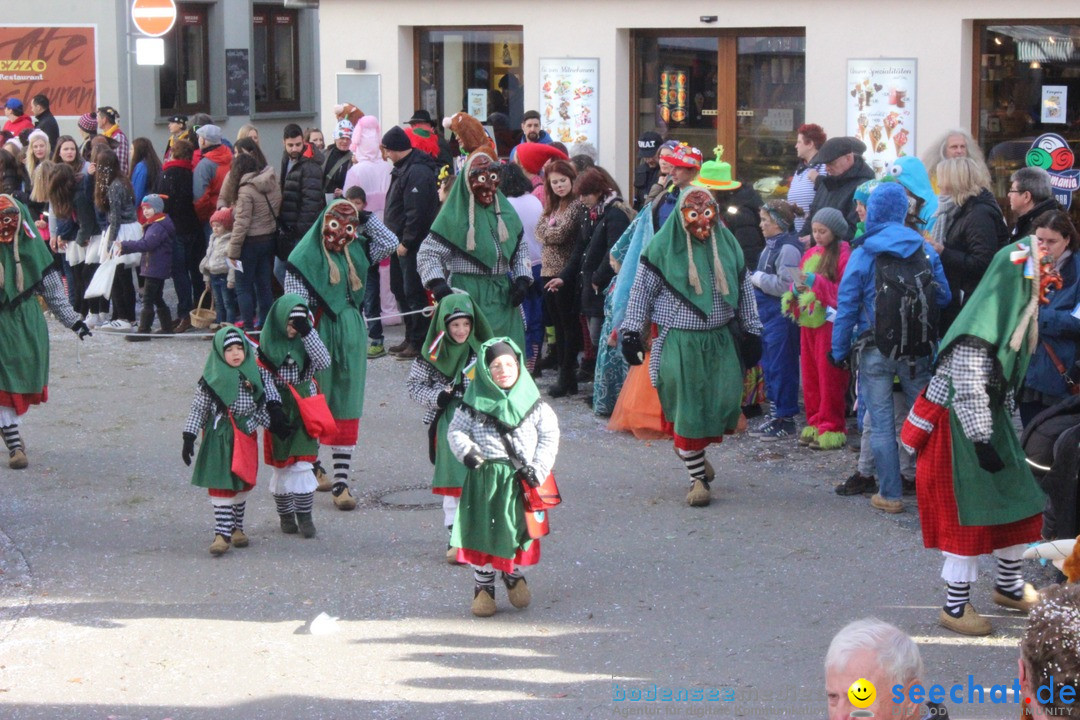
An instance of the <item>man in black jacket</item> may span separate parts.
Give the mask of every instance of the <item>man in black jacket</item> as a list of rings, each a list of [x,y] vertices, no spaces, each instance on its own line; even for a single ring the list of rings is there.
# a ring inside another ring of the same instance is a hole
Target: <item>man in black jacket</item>
[[[417,268],[417,254],[421,244],[428,234],[439,208],[437,189],[437,168],[435,160],[425,153],[414,151],[406,134],[400,126],[395,126],[386,132],[382,139],[382,147],[394,165],[384,211],[384,225],[399,238],[400,243],[396,252],[391,258],[391,288],[401,312],[411,312],[423,309],[427,304],[427,296]],[[389,353],[401,361],[417,357],[427,332],[429,319],[419,314],[404,316],[406,334],[404,342],[388,349]]]
[[[853,237],[859,221],[855,207],[854,194],[857,187],[864,182],[874,178],[874,173],[861,156],[867,149],[863,142],[853,137],[840,136],[827,139],[810,163],[815,166],[825,163],[827,175],[820,175],[815,183],[815,196],[809,212],[806,216],[808,222],[820,208],[831,207],[839,210],[848,222],[850,230],[848,237]],[[804,230],[808,228],[810,224],[805,224]]]
[[[185,332],[191,328],[190,315],[194,300],[200,295],[205,287],[199,265],[205,254],[206,245],[201,225],[194,208],[192,162],[194,148],[189,141],[177,139],[172,144],[172,156],[164,164],[158,186],[159,194],[166,198],[165,209],[174,225],[177,241],[173,247],[172,277],[177,296],[177,320],[173,332]]]
[[[43,94],[37,94],[31,99],[30,106],[31,114],[35,116],[35,123],[36,127],[41,129],[48,136],[50,143],[50,147],[55,148],[60,134],[58,124],[50,109],[50,102],[47,96]]]
[[[1034,233],[1034,223],[1043,213],[1053,210],[1062,209],[1054,197],[1050,177],[1046,170],[1036,167],[1024,167],[1011,174],[1008,195],[1009,205],[1016,223],[1011,233],[1011,241],[1016,241]]]
[[[274,271],[279,283],[284,284],[285,259],[299,240],[319,217],[326,204],[323,186],[322,158],[312,147],[303,141],[303,131],[299,125],[291,123],[285,126],[283,135],[284,151],[279,175],[282,193],[282,202],[279,217],[280,232]]]

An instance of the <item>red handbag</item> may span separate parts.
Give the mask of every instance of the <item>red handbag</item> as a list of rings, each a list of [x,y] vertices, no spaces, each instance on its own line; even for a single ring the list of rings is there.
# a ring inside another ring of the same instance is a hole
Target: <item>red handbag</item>
[[[229,417],[233,430],[233,449],[231,463],[231,471],[249,486],[255,486],[258,467],[258,454],[257,441],[255,435],[242,432],[237,426],[230,411]]]
[[[318,393],[306,398],[301,397],[294,387],[290,384],[288,386],[297,404],[302,421],[308,434],[321,441],[334,436],[337,432],[337,424],[329,408],[324,394]]]
[[[524,493],[526,510],[536,512],[557,506],[561,503],[561,496],[553,475],[550,471],[548,475],[539,486],[534,488],[530,486],[523,480],[521,481]]]

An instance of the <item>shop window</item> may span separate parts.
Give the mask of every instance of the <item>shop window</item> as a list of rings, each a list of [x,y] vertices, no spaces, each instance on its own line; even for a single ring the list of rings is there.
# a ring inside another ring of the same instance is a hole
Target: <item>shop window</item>
[[[209,112],[208,30],[206,5],[192,5],[178,4],[177,9],[177,21],[172,31],[164,38],[165,50],[165,63],[159,70],[159,87],[160,109],[162,115],[181,113],[189,115],[199,112]]]
[[[298,32],[298,11],[283,9],[279,6],[256,6],[253,11],[253,69],[256,112],[300,111]]]
[[[994,194],[1008,213],[1007,195],[1010,174],[1025,164],[1025,157],[1034,140],[1044,133],[1057,133],[1068,142],[1075,154],[1080,155],[1080,21],[1070,24],[1033,25],[1018,20],[1016,24],[979,22],[975,26],[975,56],[973,65],[977,69],[976,98],[972,124],[992,175]]]
[[[647,130],[655,130],[665,137],[698,146],[709,160],[716,145],[724,146],[724,160],[733,164],[736,179],[746,183],[762,182],[763,194],[769,194],[795,166],[794,143],[797,129],[805,120],[805,39],[800,30],[790,35],[776,35],[777,31],[719,30],[672,35],[661,31],[644,31],[634,34],[635,80],[634,138]]]
[[[519,139],[521,121],[524,110],[522,86],[522,33],[520,28],[450,29],[418,28],[416,32],[418,63],[415,69],[416,107],[427,110],[435,121],[465,110],[488,126],[496,139],[500,155],[506,156]]]

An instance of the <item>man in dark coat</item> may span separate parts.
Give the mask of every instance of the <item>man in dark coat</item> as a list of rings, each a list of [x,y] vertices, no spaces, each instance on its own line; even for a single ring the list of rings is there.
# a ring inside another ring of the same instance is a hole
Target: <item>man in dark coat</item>
[[[323,183],[322,158],[303,138],[303,131],[298,124],[290,123],[284,127],[283,138],[284,149],[279,174],[282,193],[282,202],[279,217],[280,233],[274,272],[280,283],[284,282],[285,264],[282,258],[287,257],[299,240],[319,217],[326,205]]]
[[[635,170],[633,205],[634,210],[639,210],[643,207],[647,195],[659,175],[658,151],[663,140],[659,134],[653,131],[647,131],[642,134],[638,140],[638,153],[640,161]]]
[[[806,218],[812,218],[820,208],[831,207],[843,213],[850,227],[849,237],[854,236],[859,220],[855,208],[854,194],[857,187],[864,182],[874,178],[874,173],[861,156],[867,149],[863,142],[853,137],[840,136],[827,139],[810,164],[815,165],[826,164],[827,175],[820,175],[815,183],[815,197]]]
[[[1061,209],[1054,197],[1050,177],[1044,169],[1036,167],[1024,167],[1011,174],[1008,195],[1009,206],[1017,222],[1011,233],[1011,241],[1016,241],[1034,233],[1034,223],[1045,212]]]
[[[205,286],[202,275],[198,268],[205,253],[206,246],[200,222],[194,208],[192,159],[194,149],[190,141],[177,139],[171,144],[172,156],[163,166],[158,188],[160,195],[165,197],[165,210],[174,225],[176,241],[172,252],[172,279],[178,298],[176,332],[186,332],[191,326],[189,313],[193,306],[194,297],[201,294]]]
[[[60,134],[58,124],[50,109],[50,102],[47,96],[43,94],[37,94],[31,99],[30,106],[30,111],[35,117],[35,123],[36,127],[41,129],[48,136],[50,143],[50,147],[55,148]]]
[[[423,309],[427,304],[427,296],[417,268],[417,254],[439,210],[436,161],[428,154],[414,150],[404,130],[398,125],[384,133],[382,144],[387,156],[394,164],[384,212],[384,225],[400,239],[398,249],[391,259],[391,288],[402,313]],[[404,342],[387,350],[400,360],[410,360],[418,356],[428,329],[429,318],[418,314],[404,316],[406,334]]]

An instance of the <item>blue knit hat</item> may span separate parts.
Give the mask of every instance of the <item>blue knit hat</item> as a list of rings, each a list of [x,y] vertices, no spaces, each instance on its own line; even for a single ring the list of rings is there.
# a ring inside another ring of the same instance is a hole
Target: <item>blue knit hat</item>
[[[903,224],[908,212],[908,202],[906,190],[897,182],[882,183],[872,191],[868,200],[866,221],[867,225],[886,223],[894,223]]]

